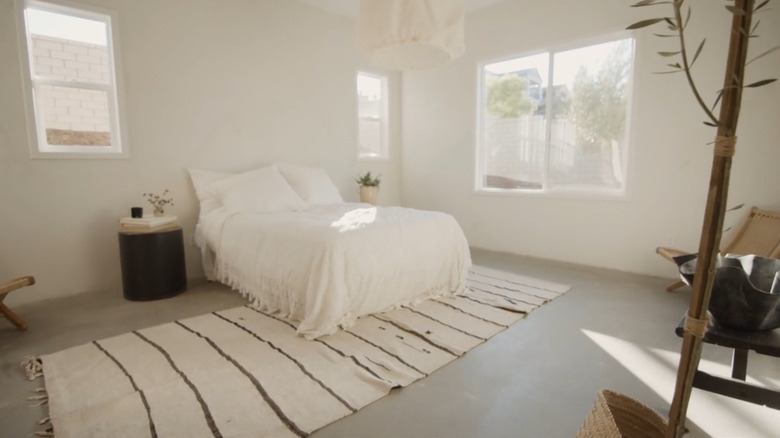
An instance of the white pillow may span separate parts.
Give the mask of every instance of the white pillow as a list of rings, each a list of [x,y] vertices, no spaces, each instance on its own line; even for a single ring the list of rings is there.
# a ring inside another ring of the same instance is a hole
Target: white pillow
[[[200,215],[204,215],[220,207],[220,203],[214,190],[212,183],[231,176],[236,175],[233,173],[194,169],[188,169],[195,192],[200,204]]]
[[[212,187],[221,203],[228,211],[239,212],[259,212],[263,213],[285,211],[299,211],[308,208],[307,204],[290,186],[275,167],[269,166],[231,176],[212,183]]]
[[[312,205],[321,205],[341,203],[344,202],[337,188],[324,170],[319,168],[315,168],[298,165],[280,163],[276,165],[282,175],[303,200]]]

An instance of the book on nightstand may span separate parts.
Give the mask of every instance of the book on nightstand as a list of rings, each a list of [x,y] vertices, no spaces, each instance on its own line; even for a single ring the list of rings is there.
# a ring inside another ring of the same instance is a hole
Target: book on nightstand
[[[120,231],[124,232],[141,233],[147,233],[156,232],[179,228],[180,227],[176,216],[145,216],[141,218],[124,217],[120,219]]]
[[[120,231],[126,233],[151,233],[170,230],[181,228],[178,222],[171,223],[153,227],[140,226],[126,225],[121,225]]]

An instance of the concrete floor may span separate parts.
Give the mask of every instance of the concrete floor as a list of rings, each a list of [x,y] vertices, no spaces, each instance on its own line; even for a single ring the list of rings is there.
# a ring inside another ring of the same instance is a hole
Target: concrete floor
[[[663,290],[669,280],[477,250],[473,250],[474,263],[572,285],[571,290],[454,362],[409,387],[398,390],[367,407],[312,434],[312,438],[339,437],[573,437],[590,410],[600,388],[608,388],[643,402],[666,416],[672,397],[681,340],[672,331],[688,307],[689,288],[670,294]],[[19,364],[26,355],[39,355],[132,330],[243,304],[243,298],[220,284],[193,284],[186,293],[171,299],[142,303],[124,301],[120,290],[86,294],[31,304],[14,309],[31,326],[27,332],[18,332],[6,320],[0,323],[0,438],[26,437],[40,428],[35,422],[45,416],[45,407],[32,408],[26,399],[43,381],[28,382]],[[689,437],[780,437],[780,411],[693,389],[688,416]],[[780,361],[751,353],[747,379],[780,389]],[[730,350],[705,344],[701,368],[726,376],[730,362]]]

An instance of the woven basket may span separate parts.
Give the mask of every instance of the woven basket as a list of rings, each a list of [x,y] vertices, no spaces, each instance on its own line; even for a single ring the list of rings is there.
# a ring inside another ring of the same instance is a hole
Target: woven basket
[[[598,395],[594,406],[577,434],[577,438],[664,438],[667,427],[667,421],[653,409],[624,395],[608,390],[601,390]]]

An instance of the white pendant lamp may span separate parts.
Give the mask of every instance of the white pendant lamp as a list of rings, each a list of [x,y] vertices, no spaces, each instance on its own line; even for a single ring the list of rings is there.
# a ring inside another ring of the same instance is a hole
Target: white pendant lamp
[[[361,0],[357,26],[358,46],[374,66],[395,70],[421,69],[439,66],[462,55],[465,51],[464,36],[464,10],[462,0]]]

